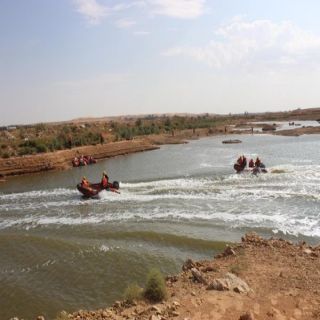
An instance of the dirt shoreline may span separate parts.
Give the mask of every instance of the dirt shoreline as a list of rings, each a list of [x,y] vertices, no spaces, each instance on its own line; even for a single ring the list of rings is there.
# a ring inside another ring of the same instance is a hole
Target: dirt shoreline
[[[63,170],[72,168],[72,160],[75,156],[84,155],[92,155],[95,159],[100,160],[117,156],[159,149],[159,145],[170,144],[180,144],[187,143],[187,140],[197,139],[201,137],[208,136],[208,129],[199,129],[194,132],[193,130],[185,130],[170,134],[151,135],[143,137],[139,139],[127,140],[102,144],[87,146],[52,152],[18,157],[13,157],[6,159],[0,159],[0,182],[4,182],[6,177],[21,175],[37,173],[45,171],[59,170]],[[211,134],[221,133],[221,128],[220,131],[213,131]]]
[[[12,176],[30,174],[54,170],[63,170],[72,168],[72,159],[80,154],[91,155],[98,160],[100,160],[116,156],[158,149],[160,145],[171,144],[181,144],[185,143],[189,140],[197,139],[208,136],[224,136],[232,134],[252,134],[253,129],[243,130],[238,130],[229,126],[225,126],[212,129],[183,130],[168,134],[149,135],[142,138],[89,146],[84,146],[76,148],[52,152],[18,157],[13,157],[6,159],[0,159],[0,183],[6,181],[5,178]],[[299,136],[305,134],[320,134],[320,127],[300,127],[290,130],[281,130],[271,133],[276,135],[291,136]],[[262,133],[257,131],[253,131],[254,134],[271,134],[267,132]]]
[[[158,149],[159,147],[145,140],[135,140],[131,141],[124,141],[92,146],[87,146],[66,150],[20,157],[16,157],[7,159],[0,159],[0,175],[4,177],[19,175],[36,173],[44,171],[57,170],[64,170],[72,167],[72,159],[76,156],[83,154],[86,155],[88,154],[99,160],[111,157],[133,153]]]
[[[242,238],[242,242],[231,247],[227,246],[224,252],[218,255],[214,259],[195,262],[189,259],[185,263],[180,274],[166,277],[166,284],[168,292],[168,300],[155,304],[140,300],[130,304],[124,301],[116,301],[112,307],[93,311],[85,311],[81,310],[70,314],[62,312],[63,317],[56,319],[85,320],[101,320],[105,319],[122,320],[126,319],[139,320],[165,320],[169,319],[186,320],[203,320],[207,319],[232,320],[279,320],[320,319],[320,245],[313,247],[309,246],[305,243],[295,244],[285,240],[271,238],[266,240],[251,232]]]

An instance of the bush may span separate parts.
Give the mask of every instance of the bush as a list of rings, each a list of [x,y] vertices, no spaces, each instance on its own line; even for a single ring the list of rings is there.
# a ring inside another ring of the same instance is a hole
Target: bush
[[[47,147],[43,144],[40,143],[36,145],[36,149],[37,153],[42,153],[47,152]]]
[[[23,147],[18,150],[18,154],[19,156],[28,155],[35,153],[35,149],[31,147]]]
[[[62,311],[56,316],[55,320],[67,320],[69,319],[68,314],[66,311]]]
[[[130,284],[126,289],[124,293],[124,298],[128,303],[132,303],[135,300],[140,300],[142,297],[143,289],[140,287],[135,283],[131,284]]]
[[[46,129],[46,125],[43,123],[39,123],[35,125],[35,129],[37,133],[38,132],[45,131]]]
[[[151,269],[147,277],[147,282],[146,287],[144,293],[144,297],[153,302],[159,302],[165,299],[166,299],[167,295],[166,286],[164,278],[160,271],[156,269]]]

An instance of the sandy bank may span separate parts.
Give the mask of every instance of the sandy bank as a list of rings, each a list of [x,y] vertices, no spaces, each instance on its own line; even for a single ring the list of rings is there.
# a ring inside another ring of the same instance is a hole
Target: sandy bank
[[[142,301],[129,305],[124,302],[117,302],[110,308],[92,311],[79,311],[69,315],[65,314],[67,319],[97,320],[106,319],[134,319],[138,320],[195,319],[246,320],[259,319],[281,320],[320,319],[320,245],[316,247],[310,247],[304,243],[297,245],[281,239],[273,239],[265,240],[254,234],[248,234],[242,239],[242,243],[229,247],[221,254],[212,260],[195,262],[190,260],[185,263],[182,272],[175,276],[169,276],[166,281],[169,297],[166,301],[156,304],[152,304]]]
[[[280,130],[274,133],[275,135],[292,136],[298,136],[306,134],[320,134],[320,126],[316,127],[301,127],[293,129],[287,130]]]
[[[177,130],[167,134],[149,135],[136,139],[89,146],[86,146],[70,149],[47,153],[18,157],[13,157],[6,159],[0,159],[0,182],[5,182],[4,177],[9,176],[36,173],[51,170],[60,170],[67,169],[72,167],[71,162],[74,157],[82,154],[87,155],[91,155],[98,160],[132,153],[158,149],[159,145],[170,144],[178,144],[185,143],[189,140],[197,139],[202,137],[219,135],[240,134],[252,134],[251,126],[249,130],[239,130],[231,126],[220,126],[215,128],[195,129]],[[290,130],[282,130],[273,133],[279,135],[296,136],[304,134],[320,134],[320,127],[302,127]],[[261,132],[254,131],[255,134],[261,134]]]
[[[173,132],[169,134],[150,135],[142,137],[139,139],[128,140],[116,142],[112,142],[105,144],[101,144],[81,147],[53,152],[19,157],[13,157],[6,159],[0,159],[0,182],[6,181],[2,178],[9,176],[35,173],[44,171],[55,170],[60,170],[67,169],[72,167],[72,160],[75,156],[84,155],[91,155],[98,160],[117,156],[127,154],[158,149],[159,145],[170,144],[176,144],[187,143],[187,140],[197,139],[204,136],[219,134],[224,131],[221,128],[209,131],[208,129],[184,130]]]
[[[0,159],[0,175],[5,176],[27,174],[51,170],[60,170],[72,167],[71,161],[76,156],[82,154],[87,155],[87,154],[91,155],[98,160],[111,157],[132,153],[157,149],[159,147],[145,140],[132,140],[130,141],[123,141],[93,146],[87,146],[65,150],[28,156],[10,158],[8,159]]]

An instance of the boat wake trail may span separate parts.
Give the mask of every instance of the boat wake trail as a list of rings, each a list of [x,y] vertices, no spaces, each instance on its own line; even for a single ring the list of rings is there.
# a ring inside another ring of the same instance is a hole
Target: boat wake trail
[[[83,200],[77,190],[67,189],[58,189],[8,194],[0,194],[0,228],[31,228],[39,226],[70,225],[106,223],[111,221],[140,220],[206,220],[209,224],[224,226],[230,228],[264,228],[277,232],[281,231],[286,233],[320,237],[320,166],[303,165],[290,165],[271,168],[269,174],[255,176],[250,174],[234,174],[204,177],[184,177],[173,179],[136,182],[124,182],[120,184],[120,194],[105,191],[101,192],[97,199]]]

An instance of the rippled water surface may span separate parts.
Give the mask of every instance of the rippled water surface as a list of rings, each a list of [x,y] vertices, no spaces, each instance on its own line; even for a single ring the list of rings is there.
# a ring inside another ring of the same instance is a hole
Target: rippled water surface
[[[82,308],[96,308],[104,306],[119,298],[128,284],[135,281],[143,285],[146,271],[153,266],[159,266],[164,273],[176,273],[187,256],[196,259],[212,257],[228,241],[238,241],[245,232],[253,230],[267,236],[278,234],[292,240],[306,240],[312,243],[320,243],[320,140],[318,135],[295,137],[278,137],[265,135],[234,137],[241,139],[244,143],[235,145],[222,145],[223,137],[206,138],[183,145],[164,146],[159,150],[120,157],[100,162],[96,165],[60,172],[53,172],[10,179],[7,183],[0,185],[0,319],[6,319],[14,315],[32,318],[37,314],[43,313],[52,318],[58,310],[65,309],[70,311]],[[121,181],[121,195],[103,191],[97,199],[83,200],[74,186],[84,174],[90,181],[99,181],[102,170],[107,170],[111,179]],[[246,174],[236,175],[231,166],[240,153],[254,157],[259,155],[268,167],[270,173],[257,176]]]

